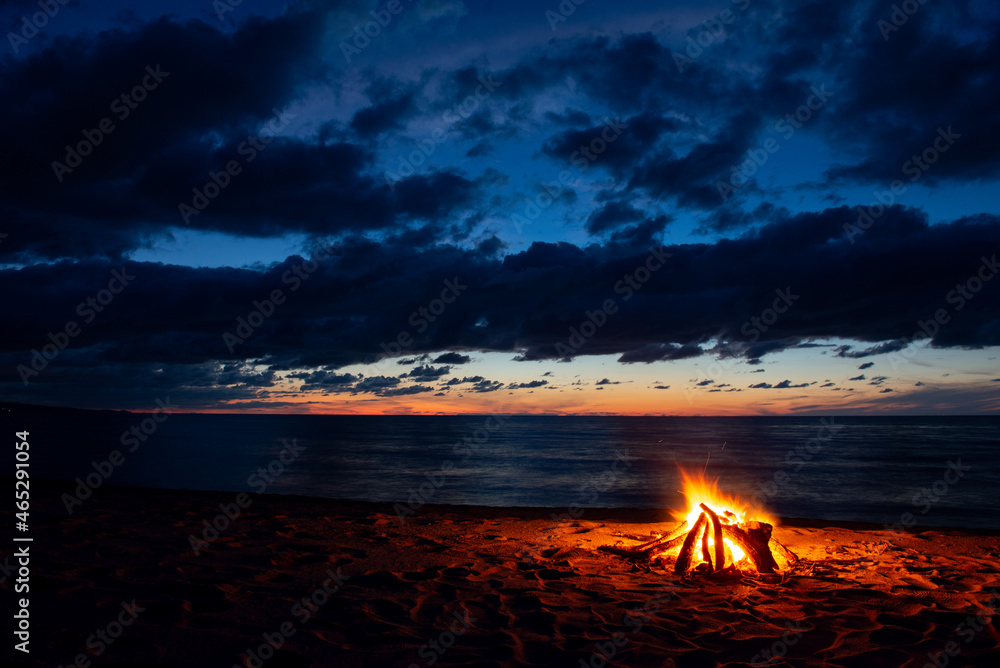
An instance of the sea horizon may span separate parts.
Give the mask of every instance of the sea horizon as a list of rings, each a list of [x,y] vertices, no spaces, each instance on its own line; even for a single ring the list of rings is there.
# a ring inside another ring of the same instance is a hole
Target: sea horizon
[[[742,413],[738,414],[724,413],[697,413],[693,414],[588,412],[507,412],[500,410],[461,412],[408,412],[386,413],[332,412],[301,412],[270,409],[220,409],[193,410],[170,410],[172,415],[215,415],[246,416],[252,415],[297,416],[376,417],[449,417],[486,416],[500,414],[521,417],[576,417],[703,418],[722,419],[731,418],[765,418],[828,417],[872,418],[949,417],[974,417],[993,418],[1000,417],[996,412],[944,413],[922,412],[849,412],[829,410],[807,411],[783,413]],[[155,408],[118,408],[73,406],[62,404],[54,405],[0,401],[0,411],[16,407],[31,409],[126,413],[139,415],[157,412]]]

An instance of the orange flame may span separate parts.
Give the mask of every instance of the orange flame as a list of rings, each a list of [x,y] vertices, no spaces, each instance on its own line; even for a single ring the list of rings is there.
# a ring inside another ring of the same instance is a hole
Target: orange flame
[[[722,524],[736,524],[751,520],[758,520],[774,524],[772,519],[737,497],[726,494],[718,489],[718,478],[708,479],[703,473],[693,474],[681,468],[679,472],[681,476],[683,486],[682,490],[687,502],[687,509],[672,511],[677,521],[687,521],[689,528],[693,526],[702,512],[699,504],[703,503],[717,513]],[[726,537],[724,542],[732,556],[731,564],[741,561],[746,555],[741,548]],[[709,532],[708,543],[714,548],[713,532]]]

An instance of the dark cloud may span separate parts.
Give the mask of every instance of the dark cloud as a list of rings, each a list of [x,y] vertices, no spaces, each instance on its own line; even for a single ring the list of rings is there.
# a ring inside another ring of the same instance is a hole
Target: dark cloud
[[[471,377],[463,377],[462,379],[454,378],[450,379],[445,385],[449,386],[467,383],[480,383],[484,381],[483,377],[478,375]]]
[[[627,203],[614,201],[606,204],[601,208],[593,212],[589,217],[586,224],[586,230],[592,234],[598,234],[607,230],[615,228],[625,223],[634,222],[642,219],[644,214]]]
[[[417,90],[411,86],[405,86],[394,80],[383,77],[377,77],[370,83],[366,92],[373,105],[356,111],[350,123],[351,129],[365,139],[371,139],[388,131],[401,129],[405,120],[411,117],[416,111],[415,99]]]
[[[898,178],[909,184],[914,177],[931,184],[951,179],[965,181],[997,176],[1000,171],[995,157],[1000,151],[1000,136],[991,130],[1000,122],[1000,109],[990,102],[1000,84],[1000,39],[1000,24],[985,19],[973,4],[960,3],[940,13],[918,12],[908,18],[905,28],[891,33],[888,40],[877,30],[864,31],[858,40],[853,55],[842,64],[839,74],[850,85],[839,88],[836,112],[838,123],[830,127],[831,136],[860,151],[863,158],[831,169],[826,177],[841,182],[889,184]],[[925,170],[913,162],[939,137],[939,129],[951,128],[961,136]],[[871,25],[887,17],[887,8],[873,3],[864,24]],[[983,36],[979,39],[956,39],[956,35],[972,31]],[[883,77],[880,72],[895,72],[892,77]],[[879,68],[869,66],[877,60]]]
[[[428,392],[432,392],[434,388],[428,386],[416,385],[379,390],[378,395],[383,397],[402,396],[424,393]]]
[[[700,356],[704,352],[698,345],[686,344],[682,345],[672,344],[650,343],[636,349],[625,352],[617,361],[621,363],[635,363],[640,362],[649,363],[664,360],[678,360]]]
[[[637,224],[625,226],[614,231],[610,237],[610,246],[617,246],[625,248],[648,248],[652,246],[657,246],[662,244],[664,230],[671,221],[670,217],[661,215],[654,218],[648,218]]]
[[[479,393],[484,393],[497,391],[503,389],[504,385],[498,381],[492,381],[484,379],[475,383],[470,390]]]
[[[356,392],[366,392],[380,394],[386,390],[394,387],[400,384],[399,378],[382,376],[369,376],[357,382],[352,389]]]
[[[878,345],[872,346],[860,351],[851,351],[852,346],[848,345],[841,346],[836,349],[838,357],[855,358],[862,358],[870,356],[895,352],[904,349],[908,344],[907,339],[896,339],[898,340],[888,341]],[[858,368],[864,368],[863,366]]]
[[[628,35],[616,40],[604,37],[554,43],[546,56],[524,61],[506,73],[506,95],[536,95],[571,75],[584,93],[629,113],[634,140],[627,133],[594,164],[612,171],[634,189],[690,207],[714,212],[703,222],[706,230],[738,229],[759,221],[761,217],[726,206],[714,183],[730,178],[730,166],[743,164],[750,150],[759,149],[767,137],[789,139],[773,125],[799,108],[807,111],[805,131],[845,150],[852,158],[830,169],[826,178],[837,183],[884,184],[913,178],[906,165],[951,126],[961,136],[928,171],[918,171],[926,184],[946,180],[996,178],[1000,140],[992,130],[1000,119],[991,98],[1000,81],[998,24],[987,11],[968,5],[936,13],[919,12],[887,41],[874,26],[889,10],[875,3],[862,10],[848,5],[831,6],[813,2],[799,4],[759,2],[726,30],[726,41],[707,48],[679,76],[670,49],[650,35]],[[595,123],[554,134],[545,143],[542,151],[562,161],[598,134],[600,127]],[[650,111],[662,107],[696,110],[714,115],[712,130],[689,129],[674,116]],[[754,77],[738,74],[731,63],[754,61]],[[848,39],[853,46],[850,51],[815,46]],[[819,107],[811,111],[803,106],[817,90],[822,91]],[[760,190],[753,175],[736,197]],[[688,35],[694,40],[703,27],[698,23]],[[685,149],[677,149],[677,134],[684,138]],[[895,73],[887,82],[884,71]]]
[[[570,126],[579,126],[586,125],[591,123],[591,119],[590,115],[583,111],[578,109],[574,109],[570,108],[561,113],[550,111],[546,112],[545,118],[553,123]]]
[[[850,381],[862,381],[866,380],[866,378],[864,374],[863,374],[847,379]]]
[[[97,256],[116,259],[157,239],[168,239],[174,227],[262,237],[298,232],[319,235],[388,228],[420,220],[446,220],[471,207],[478,185],[448,168],[404,178],[388,189],[384,177],[372,173],[374,155],[367,149],[334,136],[322,142],[282,135],[296,121],[290,109],[310,86],[325,81],[330,74],[319,55],[323,47],[323,17],[308,11],[293,11],[273,19],[249,19],[228,35],[202,22],[163,18],[130,30],[108,30],[89,40],[57,38],[52,47],[9,62],[0,75],[0,95],[23,102],[0,110],[0,122],[9,129],[5,143],[21,158],[0,168],[0,215],[19,231],[6,242],[5,250],[20,259]],[[71,173],[54,174],[52,162],[66,162],[67,145],[76,146],[105,117],[116,126]],[[371,94],[380,102],[368,116],[356,117],[359,130],[370,134],[382,128],[397,98],[385,98],[373,82]],[[148,77],[146,66],[161,80],[134,109],[113,101]],[[225,187],[197,213],[194,189],[215,188],[210,174],[220,174]],[[240,173],[226,175],[226,165],[235,160]],[[185,219],[179,205],[192,206]]]
[[[604,378],[599,381],[595,384],[599,386],[606,385],[615,385],[620,384],[620,381],[612,381],[608,378]]]
[[[387,186],[378,169],[384,158],[370,140],[405,130],[409,120],[437,120],[491,76],[480,64],[415,70],[409,81],[368,68],[353,78],[325,63],[326,34],[337,3],[299,3],[274,18],[249,17],[228,33],[204,22],[165,18],[76,38],[60,38],[20,60],[12,59],[0,77],[0,93],[25,102],[5,107],[0,119],[12,131],[8,149],[24,159],[2,173],[0,216],[32,232],[10,240],[8,249],[24,258],[117,257],[167,235],[180,218],[176,206],[238,153],[238,147],[274,115],[306,100],[323,85],[338,99],[359,81],[367,102],[340,121],[325,120],[316,136],[281,137],[271,142],[203,213],[190,219],[191,228],[254,236],[277,236],[295,231],[321,236],[367,231],[413,235],[418,221],[424,244],[439,240],[435,228],[464,224],[463,213],[482,210],[489,183],[441,163]],[[858,25],[874,26],[886,8],[764,2],[739,12],[724,41],[712,45],[680,74],[672,46],[653,33],[575,36],[522,52],[496,77],[503,84],[455,127],[472,143],[466,154],[481,157],[521,127],[542,128],[541,152],[562,165],[606,131],[606,115],[624,119],[620,134],[580,174],[611,173],[613,197],[585,218],[591,233],[614,233],[617,242],[639,245],[661,234],[667,220],[637,205],[638,197],[699,209],[703,232],[736,231],[788,217],[776,204],[757,204],[753,211],[722,202],[715,184],[774,133],[774,122],[803,104],[813,87],[830,82],[832,98],[803,129],[851,156],[829,173],[840,182],[888,184],[912,155],[922,151],[941,127],[952,126],[963,135],[923,177],[924,181],[995,178],[1000,141],[991,130],[1000,118],[992,97],[998,81],[998,23],[984,19],[978,6],[917,15],[889,40]],[[60,186],[52,176],[50,162],[80,137],[81,124],[97,123],[114,97],[133,86],[146,65],[162,65],[170,77]],[[536,103],[563,89],[572,80],[575,99],[562,109]],[[852,49],[816,48],[849,40]],[[762,192],[752,179],[740,192]],[[754,62],[753,74],[732,64]]]
[[[809,387],[811,385],[816,383],[806,383],[794,384],[789,380],[786,379],[774,385],[764,382],[759,383],[748,386],[751,389],[778,389],[801,388]]]
[[[448,352],[435,357],[432,361],[437,364],[459,365],[467,363],[471,361],[471,356],[453,352]]]
[[[773,387],[776,389],[799,388],[809,387],[812,383],[793,384],[788,380],[784,380]]]
[[[518,383],[512,383],[507,386],[507,389],[531,389],[547,385],[549,381],[545,380],[534,380],[534,381]]]
[[[422,365],[413,369],[406,375],[407,377],[425,380],[430,380],[450,374],[450,367],[446,366],[440,367],[435,367],[428,365]]]
[[[481,141],[476,144],[466,152],[466,157],[472,158],[488,156],[493,153],[495,146],[493,142],[485,141]]]
[[[635,170],[629,184],[630,188],[642,189],[657,198],[674,199],[682,205],[693,208],[704,209],[715,208],[723,202],[715,183],[720,179],[728,178],[730,165],[739,164],[744,153],[750,148],[750,140],[761,121],[760,113],[747,108],[738,116],[731,119],[710,139],[697,145],[683,156],[677,156],[671,148],[665,148],[657,155],[648,156]]]
[[[549,138],[541,148],[544,153],[560,163],[567,163],[581,172],[601,167],[621,176],[648,154],[650,145],[658,141],[666,133],[679,127],[678,121],[651,114],[641,114],[627,118],[605,118],[601,124],[583,129],[566,131]],[[605,216],[618,219],[629,214],[628,209],[620,211],[610,210]],[[588,228],[595,232],[603,229],[599,218],[597,223],[588,223]]]
[[[301,390],[305,391],[314,390],[329,390],[331,389],[339,391],[350,387],[360,378],[350,373],[343,374],[339,374],[330,371],[318,370],[319,371],[292,373],[287,375],[288,378],[302,380]]]
[[[874,362],[867,362],[860,365],[859,364],[858,370],[862,370],[870,368],[874,366]]]
[[[708,210],[697,231],[704,234],[721,233],[728,233],[755,225],[762,224],[788,216],[790,212],[769,202],[763,202],[752,211],[746,211],[738,206],[733,202]]]

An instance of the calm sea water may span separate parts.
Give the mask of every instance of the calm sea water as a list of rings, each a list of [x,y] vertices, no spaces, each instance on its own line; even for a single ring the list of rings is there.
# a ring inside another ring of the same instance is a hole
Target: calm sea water
[[[767,509],[778,516],[894,523],[905,513],[913,513],[917,527],[948,526],[1000,529],[1000,417],[732,418],[566,417],[513,416],[502,422],[486,416],[396,417],[218,415],[172,415],[131,452],[120,441],[121,433],[143,421],[142,414],[69,412],[57,419],[23,416],[32,427],[33,475],[70,481],[88,474],[116,448],[122,451],[126,461],[110,475],[110,482],[150,487],[279,493],[364,500],[517,506],[670,508],[682,506],[677,466],[706,471],[728,492],[764,500]],[[293,442],[298,452],[287,451],[279,467],[281,452]],[[271,465],[269,479],[253,475]]]

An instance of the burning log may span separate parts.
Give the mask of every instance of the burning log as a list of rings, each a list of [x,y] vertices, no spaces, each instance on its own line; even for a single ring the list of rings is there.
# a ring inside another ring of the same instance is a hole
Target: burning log
[[[725,554],[725,545],[723,539],[722,525],[718,516],[715,512],[703,503],[698,505],[711,519],[714,531],[715,561],[715,570],[722,570],[725,566],[726,561]],[[704,542],[707,543],[708,531],[706,527]],[[711,564],[711,560],[705,559]],[[707,552],[707,545],[705,545],[706,550]]]
[[[707,525],[708,521],[706,517],[706,525],[703,530],[701,536],[701,546],[702,560],[708,564],[709,570],[713,570],[712,566],[713,564],[708,542],[709,540],[709,531]]]
[[[661,537],[635,547],[631,549],[636,552],[645,552],[655,547],[662,546],[661,549],[668,549],[675,544],[673,541],[678,538],[683,539],[688,523],[684,521],[667,534]],[[668,547],[663,544],[671,543]]]
[[[768,545],[773,527],[766,523],[751,521],[745,525],[745,529],[740,526],[732,525],[726,525],[722,527],[724,535],[745,551],[758,572],[763,573],[774,573],[778,567]]]
[[[687,521],[680,524],[667,534],[646,543],[630,548],[620,548],[612,546],[602,546],[597,549],[624,557],[632,561],[645,561],[652,557],[654,553],[666,552],[676,547],[684,541],[686,537]]]
[[[677,558],[675,565],[675,574],[679,575],[683,575],[687,570],[690,565],[692,557],[692,549],[695,543],[706,523],[706,515],[703,511],[699,516],[691,530],[688,532]]]
[[[650,557],[655,552],[661,552],[670,550],[679,545],[686,539],[686,533],[681,533],[664,542],[659,543],[651,547],[640,551]]]

